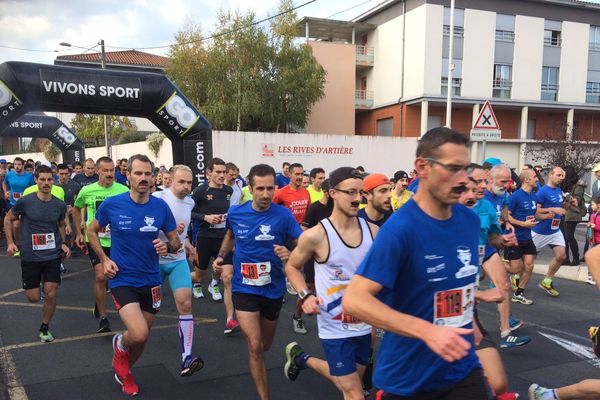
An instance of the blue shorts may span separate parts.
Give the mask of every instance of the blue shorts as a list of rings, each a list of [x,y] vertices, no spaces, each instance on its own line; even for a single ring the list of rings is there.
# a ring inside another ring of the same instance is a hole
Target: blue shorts
[[[362,336],[336,339],[320,339],[324,350],[326,360],[328,364],[331,376],[343,376],[351,374],[357,371],[356,364],[367,365],[370,356],[371,342],[371,334],[367,334]]]
[[[187,288],[192,289],[192,284],[190,270],[187,260],[183,260],[177,261],[165,264],[160,264],[160,269],[163,280],[168,276],[170,286],[172,291],[174,292],[178,289],[183,288]]]

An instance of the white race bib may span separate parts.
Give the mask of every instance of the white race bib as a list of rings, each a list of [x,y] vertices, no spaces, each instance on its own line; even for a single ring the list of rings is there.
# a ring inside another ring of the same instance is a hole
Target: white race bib
[[[349,314],[345,314],[342,310],[341,321],[343,329],[351,331],[363,331],[370,328],[370,325],[369,325],[353,316]]]
[[[35,251],[56,249],[56,243],[54,233],[48,233],[44,234],[31,234],[32,240],[32,249]]]
[[[475,283],[458,288],[435,292],[434,297],[434,314],[433,323],[437,325],[456,327],[463,327],[472,322],[473,318],[473,310],[475,298]]]
[[[271,283],[271,278],[270,274],[271,270],[271,264],[267,261],[268,262],[252,263],[241,263],[242,283],[247,285],[254,286],[264,286]]]
[[[560,228],[559,227],[561,220],[560,218],[553,218],[551,224],[551,228],[552,230],[556,230]]]
[[[111,230],[110,225],[109,223],[106,227],[102,228],[99,229],[98,233],[98,237],[101,238],[110,239],[111,237]]]

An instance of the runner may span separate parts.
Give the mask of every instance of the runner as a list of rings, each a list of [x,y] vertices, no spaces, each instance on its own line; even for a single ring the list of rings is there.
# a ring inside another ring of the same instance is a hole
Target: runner
[[[2,185],[5,198],[8,202],[8,209],[16,204],[17,201],[21,198],[22,194],[27,187],[35,184],[33,175],[24,170],[24,160],[19,157],[15,157],[13,164],[14,170],[7,173]],[[18,246],[20,238],[19,229],[19,221],[16,219],[13,223],[13,228],[17,246]],[[15,257],[19,257],[20,253],[18,249],[14,254]]]
[[[77,225],[74,224],[73,209],[75,200],[81,188],[82,187],[70,178],[70,173],[67,165],[62,163],[57,166],[59,179],[57,185],[63,189],[64,193],[64,200],[67,206],[67,216],[66,220],[67,224],[66,230],[67,240],[67,244],[71,249],[76,235]]]
[[[241,179],[238,179],[239,173],[239,169],[234,163],[228,162],[226,165],[226,170],[225,183],[232,188],[233,192],[230,201],[231,206],[240,204],[242,197],[242,191],[243,185]]]
[[[214,158],[208,162],[206,167],[209,174],[209,181],[195,188],[191,196],[195,202],[195,207],[192,213],[192,219],[200,224],[196,239],[196,249],[197,257],[194,270],[191,274],[193,285],[193,294],[195,298],[203,298],[202,284],[211,260],[217,257],[226,229],[226,220],[231,198],[233,191],[230,186],[224,185],[226,169],[226,164],[221,158]],[[212,278],[208,290],[213,300],[217,302],[224,301],[219,286],[220,273],[213,271]]]
[[[364,180],[364,190],[367,200],[367,206],[358,211],[358,216],[364,219],[371,224],[381,227],[393,213],[392,206],[392,184],[388,178],[382,174],[369,174]]]
[[[303,166],[297,162],[289,166],[290,181],[288,185],[276,191],[273,200],[275,204],[282,205],[290,210],[295,218],[298,224],[301,225],[303,221],[310,202],[310,195],[307,189],[302,186],[302,182],[304,171]],[[292,326],[295,333],[300,334],[306,334],[307,332],[302,319],[302,305],[300,300],[297,300],[295,313],[292,317]]]
[[[419,188],[415,196],[410,200],[383,225],[373,245],[347,289],[343,299],[344,311],[365,322],[385,330],[378,355],[373,382],[378,389],[377,399],[400,399],[406,397],[413,399],[492,399],[475,352],[472,326],[474,294],[478,270],[477,261],[479,229],[479,219],[463,205],[457,204],[468,183],[469,153],[469,140],[465,135],[447,128],[435,128],[423,135],[419,142],[415,163],[420,179]]]
[[[565,247],[565,242],[563,234],[559,229],[562,218],[566,213],[565,209],[571,205],[577,206],[577,199],[564,196],[560,186],[565,177],[565,172],[559,167],[554,167],[550,171],[546,185],[537,191],[536,198],[538,212],[548,215],[546,220],[542,221],[533,228],[532,236],[534,244],[538,251],[548,245],[552,248],[554,255],[548,266],[548,270],[544,278],[538,286],[546,291],[550,296],[555,297],[559,296],[559,292],[554,287],[553,282],[553,278],[566,258]]]
[[[364,400],[362,378],[371,352],[371,327],[347,314],[342,311],[341,304],[346,286],[370,247],[378,229],[376,225],[368,223],[365,219],[358,217],[361,192],[363,191],[362,175],[352,167],[341,167],[330,173],[331,191],[334,207],[331,216],[320,221],[320,224],[306,231],[300,238],[297,246],[291,254],[285,268],[288,278],[298,293],[304,312],[310,315],[317,314],[319,336],[326,356],[326,360],[319,359],[305,352],[297,342],[288,343],[285,350],[287,360],[284,369],[286,377],[292,381],[296,380],[302,369],[310,368],[328,379],[343,393],[344,399]],[[315,260],[316,293],[310,291],[300,271],[303,265],[310,260]],[[370,190],[379,190],[383,185],[387,190],[388,202],[391,188],[388,177],[375,173],[369,182]],[[382,176],[388,182],[380,185]]]
[[[79,184],[82,187],[95,183],[99,180],[99,176],[96,172],[97,162],[95,163],[93,159],[89,158],[85,160],[83,172],[78,174],[73,177],[73,180]]]
[[[394,188],[392,194],[391,202],[393,210],[395,211],[408,202],[408,200],[414,196],[413,192],[407,189],[409,185],[409,178],[408,174],[404,171],[400,170],[395,172],[394,177]]]
[[[310,171],[310,179],[311,183],[307,189],[309,193],[310,199],[311,204],[319,200],[324,196],[324,192],[322,188],[322,184],[325,179],[325,169],[318,167],[314,168]]]
[[[275,172],[273,168],[263,163],[252,167],[249,173],[249,185],[253,198],[251,202],[231,208],[227,220],[227,231],[217,258],[214,262],[215,266],[223,265],[223,256],[230,252],[235,244],[234,263],[232,286],[234,307],[242,329],[247,338],[250,371],[260,400],[269,399],[267,375],[263,354],[271,348],[285,291],[285,277],[282,262],[288,259],[289,252],[285,247],[286,242],[294,244],[302,232],[300,227],[288,209],[272,203],[275,190]]]
[[[88,235],[91,248],[100,258],[112,292],[113,301],[126,328],[125,333],[115,335],[113,339],[113,366],[117,382],[121,384],[123,393],[134,397],[140,390],[134,381],[130,369],[143,353],[153,322],[161,304],[161,276],[158,257],[168,254],[177,254],[182,245],[176,230],[176,223],[168,205],[162,200],[156,198],[148,193],[149,185],[152,175],[152,163],[144,154],[131,156],[128,162],[128,178],[131,188],[130,192],[110,197],[103,201],[88,228]],[[112,244],[110,258],[105,253],[98,234],[111,225]],[[159,229],[166,233],[168,244],[159,238]]]
[[[60,267],[63,258],[70,256],[70,250],[65,244],[65,224],[66,206],[64,202],[51,195],[51,190],[53,179],[51,168],[46,166],[39,166],[35,173],[39,190],[33,195],[20,198],[14,205],[5,217],[4,226],[7,242],[7,255],[12,256],[16,251],[21,251],[21,262],[23,289],[28,300],[33,303],[39,302],[41,296],[40,285],[43,280],[43,290],[45,294],[45,299],[42,309],[42,323],[39,330],[39,335],[41,342],[52,342],[54,337],[48,328],[56,308],[56,292],[61,282]],[[20,219],[21,223],[19,246],[15,243],[12,228],[13,222]]]
[[[75,221],[76,239],[77,246],[89,256],[95,275],[93,290],[95,304],[93,311],[94,318],[99,318],[98,332],[110,332],[110,323],[106,314],[107,281],[102,264],[102,257],[93,249],[85,244],[90,242],[85,230],[93,220],[97,210],[105,199],[128,191],[127,187],[114,181],[114,175],[115,169],[113,161],[108,157],[100,157],[97,163],[97,167],[99,174],[97,182],[82,187],[74,204],[73,216]],[[100,231],[98,235],[102,249],[105,255],[110,257],[111,241],[111,235],[110,226],[106,229]]]
[[[187,237],[194,202],[189,196],[193,178],[191,169],[184,165],[175,165],[169,171],[172,182],[171,187],[163,191],[153,193],[154,197],[164,200],[168,205],[175,218],[180,241],[184,245],[177,254],[168,254],[159,258],[160,269],[163,281],[168,277],[179,314],[179,332],[182,348],[182,359],[181,376],[189,376],[203,367],[204,361],[198,356],[192,356],[192,349],[194,329],[192,310],[192,284],[186,254],[191,255],[191,259],[195,258],[195,249]],[[161,231],[158,236],[162,241],[167,241],[165,234]]]
[[[277,188],[282,188],[290,184],[290,163],[288,162],[283,162],[282,165],[282,173],[278,173],[276,176],[276,182]]]

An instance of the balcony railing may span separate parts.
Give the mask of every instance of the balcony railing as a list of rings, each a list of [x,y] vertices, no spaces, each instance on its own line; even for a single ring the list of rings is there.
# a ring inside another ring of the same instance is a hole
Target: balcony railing
[[[515,33],[511,31],[497,30],[495,32],[495,37],[496,41],[509,42],[514,42],[515,34]]]
[[[600,42],[590,42],[589,45],[589,49],[592,50],[600,50]]]
[[[454,37],[456,37],[460,38],[464,37],[464,28],[460,26],[454,26]],[[443,35],[445,36],[449,36],[450,32],[450,26],[448,25],[444,25],[443,28]]]
[[[372,91],[362,90],[356,90],[355,93],[355,106],[356,108],[367,109],[372,107],[373,105],[373,93]]]
[[[493,79],[493,97],[500,98],[510,98],[511,96],[512,81],[505,79]]]
[[[543,100],[556,101],[557,99],[557,93],[560,85],[556,84],[544,83],[541,86],[541,99]]]
[[[374,47],[361,45],[356,45],[356,63],[359,64],[372,66],[374,62]]]
[[[544,38],[544,45],[549,46],[557,47],[561,46],[561,38],[559,37],[548,37]]]
[[[460,78],[453,78],[452,81],[452,95],[455,96],[460,96],[461,94],[461,89],[462,79]],[[442,96],[446,96],[448,92],[448,78],[446,77],[442,77],[441,80],[441,94]]]

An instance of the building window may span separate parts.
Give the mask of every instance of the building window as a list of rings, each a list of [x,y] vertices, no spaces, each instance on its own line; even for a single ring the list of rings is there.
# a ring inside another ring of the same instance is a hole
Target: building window
[[[587,82],[586,89],[586,102],[591,103],[600,103],[600,82]]]
[[[541,98],[541,100],[557,101],[558,83],[558,67],[543,67],[542,70]]]
[[[464,28],[460,26],[454,26],[454,37],[458,37],[460,38],[464,37]],[[443,28],[443,35],[445,36],[449,36],[450,32],[450,26],[448,25],[444,25]]]
[[[548,46],[553,46],[557,47],[561,46],[561,32],[556,30],[544,30],[544,44]]]
[[[495,37],[496,41],[507,42],[514,42],[514,38],[515,36],[514,32],[510,31],[502,30],[496,30],[495,33]]]
[[[452,78],[452,95],[455,96],[461,96],[461,89],[462,79],[460,78]],[[448,78],[446,77],[442,77],[441,80],[441,95],[443,96],[447,96],[448,92]]]
[[[512,85],[512,77],[511,73],[512,67],[511,65],[503,64],[495,64],[494,67],[493,92],[493,97],[504,98],[510,98],[511,89]]]
[[[590,26],[589,41],[589,46],[591,50],[600,50],[600,26]]]
[[[377,120],[377,135],[380,136],[393,136],[393,125],[394,119],[392,118],[384,118],[386,119],[381,119]]]

